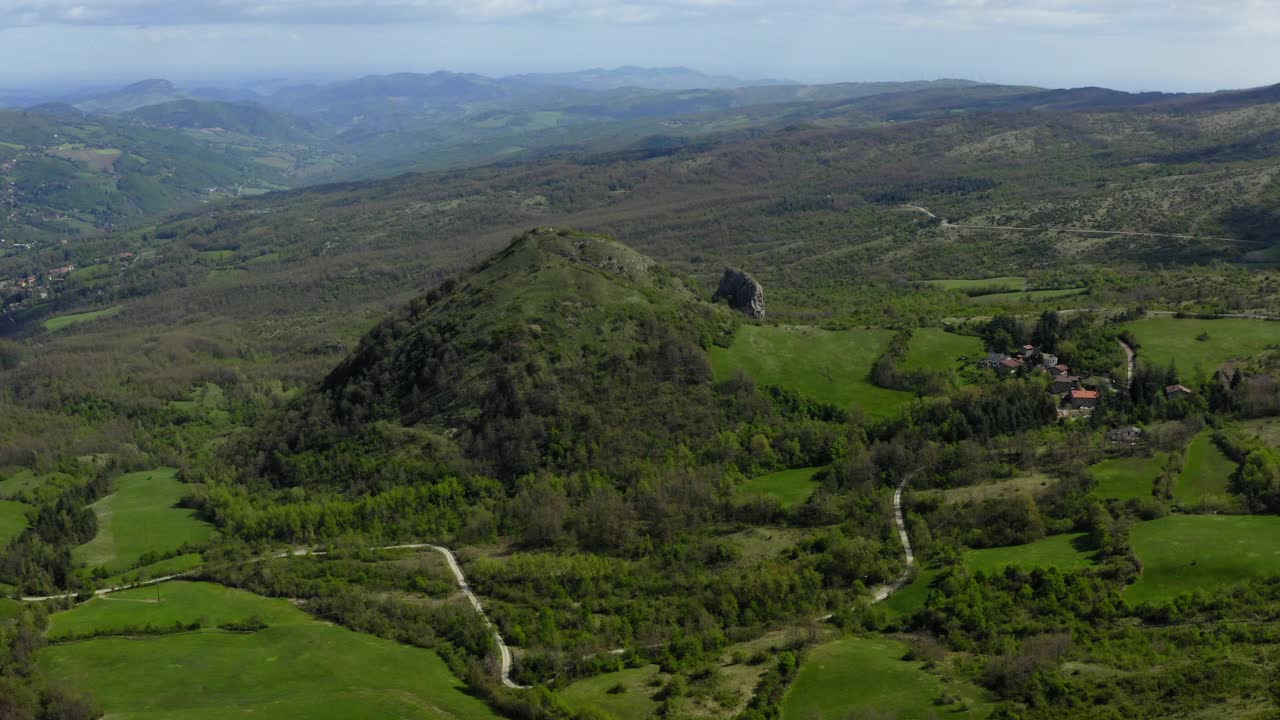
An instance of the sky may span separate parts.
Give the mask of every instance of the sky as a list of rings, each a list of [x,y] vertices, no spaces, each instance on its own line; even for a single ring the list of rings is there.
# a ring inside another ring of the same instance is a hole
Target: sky
[[[228,83],[248,78],[337,79],[382,72],[453,70],[496,75],[630,65],[687,67],[748,78],[785,78],[806,82],[929,79],[948,77],[1052,87],[1098,85],[1128,90],[1190,91],[1248,87],[1280,82],[1280,0],[0,0],[0,87],[88,86],[163,77],[183,83]]]

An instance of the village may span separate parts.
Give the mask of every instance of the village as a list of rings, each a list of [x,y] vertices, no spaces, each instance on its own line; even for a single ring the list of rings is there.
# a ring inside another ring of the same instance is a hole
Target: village
[[[1021,376],[1034,372],[1047,372],[1050,378],[1049,392],[1060,398],[1059,413],[1060,417],[1077,417],[1089,415],[1099,404],[1103,385],[1110,385],[1109,381],[1102,379],[1088,383],[1091,387],[1087,387],[1085,379],[1073,374],[1069,366],[1061,362],[1056,355],[1045,352],[1033,345],[1023,345],[1016,354],[992,353],[979,363],[980,367],[991,370],[1004,377]],[[1167,401],[1193,396],[1194,391],[1180,383],[1163,388]]]
[[[62,291],[77,269],[76,264],[68,264],[44,271],[10,279],[0,279],[0,302],[5,311],[12,312],[32,307],[56,298]],[[90,267],[109,263],[122,270],[134,261],[134,253],[125,251],[89,262]]]

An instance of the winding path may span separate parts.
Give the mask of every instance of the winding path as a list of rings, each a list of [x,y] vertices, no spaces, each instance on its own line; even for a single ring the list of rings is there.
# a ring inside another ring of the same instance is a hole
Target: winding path
[[[893,499],[894,516],[899,536],[903,546],[905,563],[905,568],[898,578],[891,583],[878,587],[873,594],[873,603],[883,602],[900,590],[910,582],[915,562],[914,554],[906,528],[901,506],[901,498],[907,484],[908,475],[896,488]]]
[[[1136,354],[1132,347],[1122,340],[1118,341],[1126,356],[1126,369],[1127,373],[1126,380],[1126,387],[1131,386],[1134,378],[1136,367]]]

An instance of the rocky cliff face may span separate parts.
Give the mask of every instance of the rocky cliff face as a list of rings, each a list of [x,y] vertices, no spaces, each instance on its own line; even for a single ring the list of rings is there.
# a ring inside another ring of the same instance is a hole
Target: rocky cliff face
[[[765,310],[763,289],[761,285],[745,272],[732,268],[727,268],[721,280],[717,291],[713,297],[713,301],[723,298],[728,300],[731,307],[753,318],[764,318]]]

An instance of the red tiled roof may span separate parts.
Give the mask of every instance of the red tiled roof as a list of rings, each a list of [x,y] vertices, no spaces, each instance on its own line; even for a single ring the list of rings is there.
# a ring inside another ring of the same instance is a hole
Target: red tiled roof
[[[1010,368],[1014,369],[1022,367],[1025,364],[1020,360],[1011,358],[1001,361],[1001,365]]]
[[[1065,372],[1069,371],[1070,367],[1065,364],[1059,364],[1055,366],[1055,369],[1061,370],[1061,371]]]
[[[1095,400],[1099,398],[1099,394],[1098,391],[1084,390],[1071,390],[1070,395],[1073,400]]]

